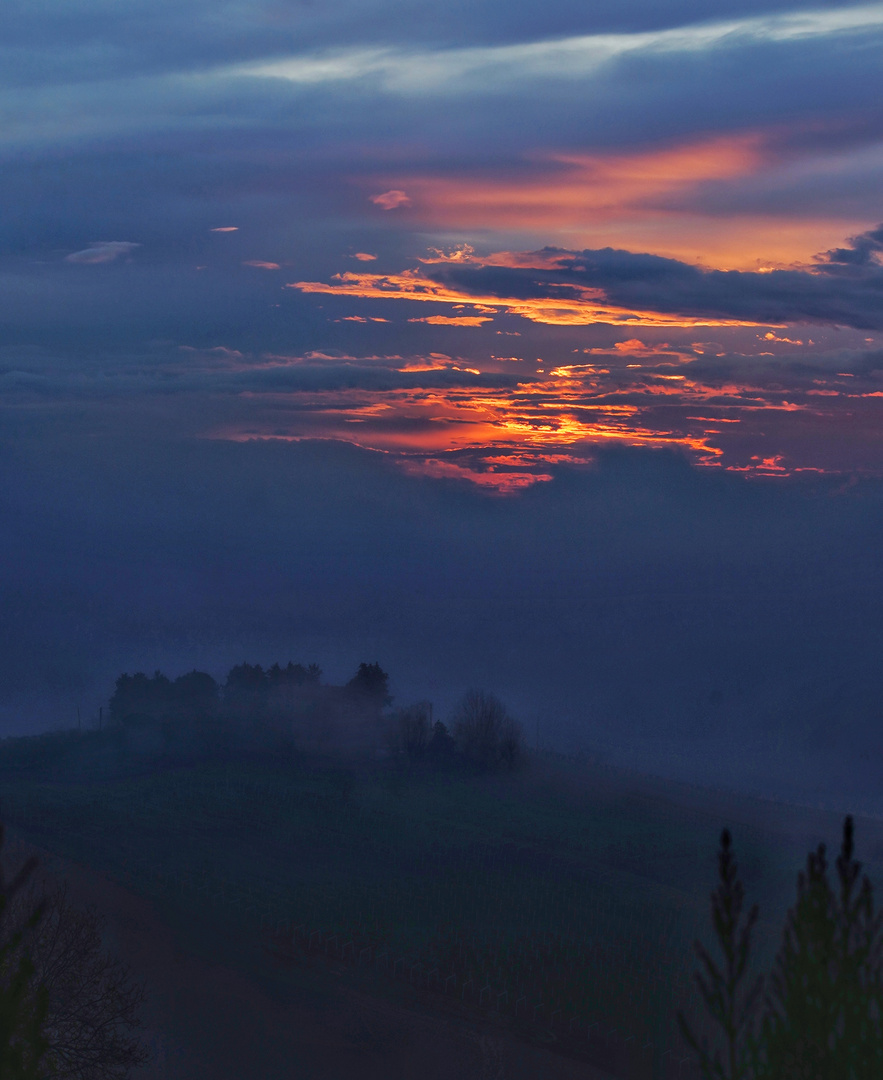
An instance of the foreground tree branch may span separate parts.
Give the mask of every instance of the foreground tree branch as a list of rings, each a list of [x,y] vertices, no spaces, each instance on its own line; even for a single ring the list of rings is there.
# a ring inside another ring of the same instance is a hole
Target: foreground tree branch
[[[128,968],[104,950],[102,940],[103,920],[94,908],[80,909],[71,904],[65,884],[48,893],[44,918],[37,929],[33,950],[35,979],[44,985],[48,994],[48,1012],[46,1024],[47,1059],[51,1064],[53,1080],[124,1080],[132,1069],[148,1061],[148,1051],[139,1039],[140,1015],[145,996],[144,986],[133,979]]]

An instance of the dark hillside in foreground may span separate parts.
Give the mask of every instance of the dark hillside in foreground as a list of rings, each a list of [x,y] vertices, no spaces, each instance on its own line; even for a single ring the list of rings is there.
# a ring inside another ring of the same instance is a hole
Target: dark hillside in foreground
[[[321,1000],[330,979],[349,993],[506,1039],[555,1050],[562,1060],[585,1061],[616,1076],[673,1078],[688,1074],[673,1012],[691,1001],[692,938],[707,935],[709,894],[714,883],[714,844],[722,823],[732,826],[747,887],[764,908],[759,945],[771,952],[809,839],[837,837],[836,818],[623,774],[583,762],[541,754],[525,772],[481,776],[394,761],[296,754],[205,760],[190,766],[153,767],[116,746],[118,772],[83,769],[119,736],[114,731],[5,742],[0,749],[0,797],[3,814],[20,835],[42,848],[92,868],[150,901],[185,951],[258,983]],[[859,853],[883,856],[883,830],[858,822]]]

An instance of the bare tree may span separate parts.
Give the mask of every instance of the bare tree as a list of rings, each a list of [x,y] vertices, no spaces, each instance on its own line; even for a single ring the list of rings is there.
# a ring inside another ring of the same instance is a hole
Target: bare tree
[[[393,752],[403,751],[410,759],[418,759],[425,755],[432,734],[429,719],[429,709],[425,703],[417,703],[398,710],[391,719],[388,741]]]
[[[486,772],[502,767],[513,769],[523,759],[523,735],[520,725],[508,714],[504,705],[496,696],[483,690],[477,689],[468,692],[457,706],[453,726],[453,734],[458,751],[464,758]]]
[[[43,897],[43,915],[30,937],[29,952],[33,967],[32,986],[45,988],[48,1008],[43,1031],[46,1047],[44,1062],[53,1080],[124,1080],[132,1069],[147,1062],[150,1053],[139,1038],[140,1012],[145,996],[144,986],[134,980],[128,968],[105,951],[102,940],[103,919],[94,908],[79,908],[70,903],[66,884],[51,886],[38,879],[19,895],[13,906],[21,905],[24,911],[33,909],[35,897]]]

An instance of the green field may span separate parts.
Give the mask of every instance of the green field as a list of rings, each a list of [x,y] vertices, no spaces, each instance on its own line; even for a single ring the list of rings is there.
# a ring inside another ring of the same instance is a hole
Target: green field
[[[262,942],[292,960],[312,956],[346,962],[380,993],[412,994],[433,1006],[516,1026],[526,1037],[554,1035],[563,1051],[584,1056],[623,1076],[690,1076],[674,1017],[678,1005],[700,1014],[691,988],[693,938],[708,936],[708,896],[715,883],[715,849],[721,825],[733,826],[737,855],[751,899],[761,898],[770,917],[759,925],[758,948],[768,957],[778,939],[781,909],[801,862],[799,845],[773,828],[724,819],[710,798],[676,799],[597,766],[545,755],[522,774],[484,777],[342,761],[214,762],[108,778],[72,780],[56,767],[50,780],[27,768],[0,770],[0,806],[6,822],[39,847],[90,866],[152,898],[177,922],[221,919],[233,941]]]

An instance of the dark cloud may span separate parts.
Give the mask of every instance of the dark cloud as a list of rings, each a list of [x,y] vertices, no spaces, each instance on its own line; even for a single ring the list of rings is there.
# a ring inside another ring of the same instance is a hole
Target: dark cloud
[[[883,226],[850,238],[848,247],[831,249],[819,258],[826,272],[832,273],[859,270],[879,272],[883,261],[880,256],[883,251]]]
[[[848,247],[827,254],[815,269],[760,272],[708,270],[672,259],[611,249],[575,252],[549,248],[537,253],[537,268],[451,264],[429,267],[427,276],[463,290],[468,295],[536,299],[545,297],[576,298],[580,287],[601,289],[611,304],[639,311],[645,310],[701,318],[739,319],[764,324],[807,322],[839,324],[865,330],[883,330],[883,267],[874,255],[880,248],[881,228],[856,237]],[[846,276],[841,271],[847,265],[853,272]]]

